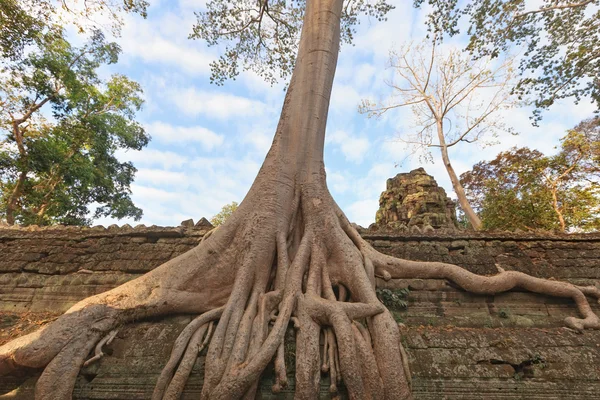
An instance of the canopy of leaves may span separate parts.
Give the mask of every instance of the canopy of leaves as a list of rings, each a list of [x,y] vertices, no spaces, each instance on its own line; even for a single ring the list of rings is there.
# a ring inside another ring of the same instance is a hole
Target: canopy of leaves
[[[87,0],[83,1],[75,0],[0,0],[0,56],[14,61],[22,56],[24,48],[28,45],[39,45],[48,32],[47,27],[72,23],[82,32],[97,30],[101,28],[109,28],[115,35],[119,35],[122,24],[121,13],[136,13],[145,18],[149,4],[146,0]],[[109,22],[103,24],[99,22],[104,15]]]
[[[35,41],[39,36],[44,27],[44,21],[49,11],[43,1],[38,8],[30,7],[32,5],[22,1],[12,0],[1,0],[0,5],[0,55],[4,58],[15,60],[21,56],[25,46]]]
[[[212,75],[211,82],[221,85],[228,79],[234,79],[243,70],[251,70],[273,85],[280,79],[286,79],[292,72],[298,48],[306,0],[242,0],[238,1],[212,0],[206,4],[206,10],[196,13],[197,21],[189,38],[206,40],[209,46],[225,44],[224,51],[220,58],[211,64]],[[342,40],[347,43],[351,43],[361,14],[380,20],[385,19],[385,15],[393,8],[386,0],[345,0],[343,11],[341,18]]]
[[[600,0],[541,0],[542,5],[536,9],[526,7],[532,3],[524,0],[470,0],[458,2],[458,0],[414,0],[416,7],[428,3],[432,10],[428,22],[430,31],[437,33],[443,32],[453,35],[459,34],[461,23],[466,22],[469,39],[467,49],[477,55],[496,57],[516,46],[518,51],[523,50],[520,66],[521,79],[514,91],[521,98],[533,101],[536,107],[535,118],[539,120],[541,110],[549,107],[558,99],[572,97],[577,101],[589,96],[600,108],[600,16]]]
[[[577,230],[590,231],[600,229],[600,118],[585,121],[569,132],[561,141],[560,151],[556,155],[546,156],[539,151],[526,148],[515,148],[499,154],[493,161],[477,163],[472,170],[461,175],[461,182],[464,186],[470,202],[479,213],[485,228],[534,230],[532,229],[561,230],[557,210],[564,217],[566,230]],[[553,196],[553,191],[556,195],[556,203]]]
[[[115,156],[116,149],[142,149],[150,139],[140,124],[135,121],[135,114],[142,107],[141,89],[138,84],[121,75],[114,75],[105,81],[99,78],[97,71],[100,66],[117,62],[120,49],[115,43],[107,43],[101,33],[94,31],[87,44],[80,48],[71,46],[58,26],[44,26],[35,43],[25,57],[13,61],[2,59],[2,74],[0,80],[0,218],[7,218],[12,198],[15,203],[15,221],[24,224],[88,224],[92,218],[103,216],[140,218],[143,211],[134,205],[130,197],[130,187],[136,170],[131,163],[119,161]],[[93,205],[97,207],[93,213],[88,208]]]
[[[491,229],[513,230],[518,228],[523,230],[544,229],[554,230],[558,228],[558,221],[555,217],[552,207],[552,201],[550,192],[545,190],[539,175],[537,161],[545,156],[538,151],[527,148],[513,148],[512,150],[500,153],[495,159],[489,162],[480,162],[475,165],[472,170],[461,175],[461,180],[470,203],[478,212],[482,221],[484,228]]]
[[[232,215],[234,211],[238,208],[238,203],[234,201],[230,203],[223,206],[220,212],[213,216],[210,220],[211,224],[216,227],[223,224],[227,219],[228,217]]]

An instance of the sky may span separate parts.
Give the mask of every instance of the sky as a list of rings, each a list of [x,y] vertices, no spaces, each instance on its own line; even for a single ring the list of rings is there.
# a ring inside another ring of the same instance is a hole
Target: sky
[[[145,105],[138,118],[152,138],[150,144],[141,151],[118,152],[119,159],[132,162],[138,170],[135,181],[131,187],[133,201],[145,211],[141,221],[98,219],[93,224],[136,224],[176,226],[186,219],[210,218],[224,205],[233,201],[241,202],[255,177],[271,143],[283,101],[283,84],[272,87],[250,72],[242,73],[237,80],[218,86],[209,84],[210,70],[209,63],[218,57],[218,49],[208,47],[201,41],[187,39],[195,20],[194,12],[202,7],[202,1],[186,0],[152,0],[147,19],[127,14],[121,36],[117,40],[123,51],[118,64],[104,68],[102,74],[121,73],[139,82],[144,90]],[[450,181],[437,153],[433,152],[435,163],[424,163],[397,140],[398,135],[415,129],[410,110],[398,109],[379,119],[370,119],[356,111],[361,99],[386,98],[392,92],[385,82],[391,78],[393,71],[386,69],[389,51],[409,41],[421,41],[425,36],[425,11],[412,9],[412,2],[397,1],[386,22],[363,20],[352,46],[342,45],[334,83],[326,135],[325,160],[328,185],[333,196],[351,221],[366,227],[374,222],[379,197],[390,177],[422,166],[443,186],[450,197],[455,198]],[[577,106],[571,101],[563,101],[546,112],[539,127],[533,127],[530,122],[531,108],[519,108],[503,111],[500,118],[520,134],[499,136],[497,145],[485,147],[475,144],[463,144],[450,149],[450,157],[458,174],[469,170],[477,161],[493,159],[499,152],[515,146],[526,146],[551,154],[560,138],[581,120],[591,116],[596,108],[584,100]],[[459,39],[453,45],[462,45]]]

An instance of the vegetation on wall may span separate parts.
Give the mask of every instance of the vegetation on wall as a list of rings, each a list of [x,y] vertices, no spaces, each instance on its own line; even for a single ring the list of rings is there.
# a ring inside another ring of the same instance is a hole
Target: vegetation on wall
[[[233,213],[238,207],[238,203],[234,201],[223,206],[221,210],[210,219],[210,223],[214,226],[219,226],[223,224]]]

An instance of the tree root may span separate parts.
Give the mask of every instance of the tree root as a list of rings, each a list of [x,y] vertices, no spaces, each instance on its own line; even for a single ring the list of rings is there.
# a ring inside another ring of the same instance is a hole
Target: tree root
[[[455,265],[435,262],[417,262],[398,259],[378,253],[371,248],[370,252],[375,264],[377,275],[387,281],[393,278],[410,279],[414,278],[427,279],[446,279],[455,283],[465,290],[477,294],[486,294],[491,295],[501,293],[516,288],[521,288],[536,293],[573,299],[582,318],[568,317],[564,320],[566,326],[581,332],[585,329],[600,329],[600,320],[590,307],[586,295],[594,297],[600,302],[600,291],[597,287],[591,286],[586,287],[574,285],[569,283],[539,278],[515,271],[506,271],[497,265],[499,274],[492,276],[480,276]]]
[[[401,352],[402,358],[402,364],[405,376],[407,377],[409,388],[412,388],[412,376],[408,359],[409,358],[407,353],[402,343],[400,343],[399,346]]]
[[[196,356],[201,350],[198,345],[206,330],[206,326],[210,323],[210,330],[202,344],[202,348],[207,344],[212,333],[212,323],[215,319],[219,318],[223,311],[223,307],[211,311],[203,314],[197,317],[188,324],[180,334],[175,342],[169,359],[162,371],[155,386],[155,389],[152,396],[152,400],[159,400],[166,397],[165,392],[174,378],[175,371],[184,354],[188,354],[187,350],[196,348]],[[181,370],[177,369],[178,375],[185,375],[185,368]],[[190,375],[188,370],[187,375]]]
[[[95,348],[95,355],[91,358],[84,362],[83,367],[86,367],[91,364],[100,359],[105,355],[102,350],[104,345],[110,345],[116,336],[119,330],[114,329],[97,344]]]
[[[207,324],[203,325],[192,335],[185,353],[163,397],[165,399],[174,400],[179,399],[196,360],[201,351],[204,349],[209,342],[212,334],[214,324],[212,320],[208,325],[208,333],[207,330]],[[206,332],[206,336],[204,337],[205,332]]]

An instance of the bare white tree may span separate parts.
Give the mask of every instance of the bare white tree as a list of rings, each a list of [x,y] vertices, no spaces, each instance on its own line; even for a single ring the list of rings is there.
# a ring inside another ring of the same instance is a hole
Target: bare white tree
[[[393,90],[387,99],[377,102],[370,100],[362,100],[359,111],[371,117],[379,117],[391,110],[409,106],[414,116],[414,128],[402,134],[397,138],[429,161],[433,161],[432,149],[439,148],[443,162],[452,183],[460,204],[473,228],[477,230],[481,229],[481,221],[468,202],[463,188],[450,160],[449,149],[462,142],[467,143],[479,142],[485,145],[492,144],[500,132],[511,132],[503,123],[497,111],[514,106],[515,99],[510,95],[514,77],[511,58],[502,61],[486,58],[474,59],[467,54],[456,49],[444,51],[434,42],[409,43],[399,50],[390,52],[389,68],[394,68],[394,79],[385,83]]]

